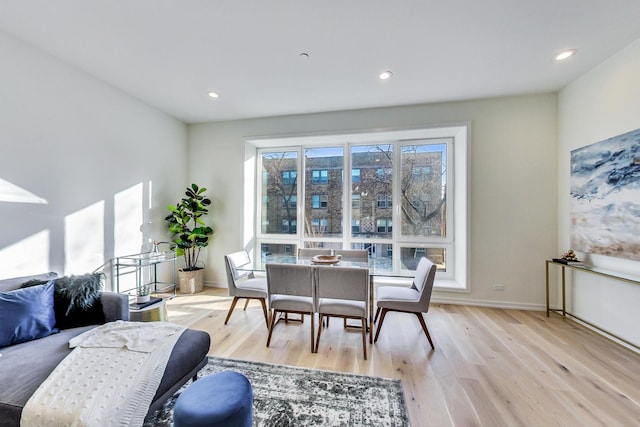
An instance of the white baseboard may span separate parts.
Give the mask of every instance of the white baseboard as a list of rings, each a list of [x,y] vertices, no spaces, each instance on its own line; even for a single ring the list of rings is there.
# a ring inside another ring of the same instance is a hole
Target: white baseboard
[[[546,311],[546,306],[542,304],[523,303],[506,301],[484,300],[461,298],[453,298],[437,296],[434,295],[430,301],[434,303],[463,305],[485,307],[492,308],[509,309],[533,311]]]
[[[205,287],[217,288],[221,288],[225,289],[229,287],[224,284],[223,286],[223,284],[216,282],[205,281],[203,284]]]
[[[493,308],[510,309],[534,311],[542,311],[546,310],[546,306],[542,304],[521,303],[490,300],[481,300],[465,298],[453,298],[433,295],[431,301],[435,303],[463,305],[486,307]],[[228,287],[216,282],[205,282],[204,287],[221,288],[225,289]],[[461,295],[460,293],[456,293],[456,295]]]

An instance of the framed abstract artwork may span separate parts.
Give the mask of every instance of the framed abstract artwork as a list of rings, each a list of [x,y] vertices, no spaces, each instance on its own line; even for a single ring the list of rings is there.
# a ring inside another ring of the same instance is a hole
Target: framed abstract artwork
[[[607,139],[575,150],[571,151],[571,179],[570,184],[571,206],[571,248],[581,252],[604,255],[640,261],[640,128],[636,130]]]

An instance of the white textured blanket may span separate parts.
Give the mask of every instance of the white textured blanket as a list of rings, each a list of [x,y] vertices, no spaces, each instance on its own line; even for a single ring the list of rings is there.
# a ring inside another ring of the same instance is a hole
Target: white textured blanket
[[[22,412],[21,427],[90,426],[141,426],[159,385],[174,345],[186,328],[168,322],[154,322],[148,323],[117,321],[100,326],[70,340],[70,347],[76,347],[56,368],[30,398]]]

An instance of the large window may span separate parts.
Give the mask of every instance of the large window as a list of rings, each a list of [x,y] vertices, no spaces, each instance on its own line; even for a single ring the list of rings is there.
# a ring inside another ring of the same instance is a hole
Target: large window
[[[304,186],[306,204],[304,208],[304,236],[309,239],[336,238],[343,236],[342,225],[343,207],[342,202],[343,182],[343,147],[312,147],[303,149],[305,163],[301,166],[307,171]]]
[[[446,237],[447,186],[446,173],[447,143],[426,143],[403,145],[401,150],[400,175],[401,218],[401,230],[403,235],[417,237],[427,237],[431,236]],[[433,199],[437,203],[430,203]]]
[[[261,174],[262,178],[260,191],[262,195],[260,231],[264,234],[296,234],[295,224],[297,220],[297,185],[298,151],[282,151],[280,152],[263,152],[261,156]]]
[[[394,140],[390,138],[384,143],[349,142],[346,134],[344,142],[320,145],[317,138],[307,146],[302,140],[298,145],[258,150],[257,174],[262,177],[257,193],[259,226],[256,243],[263,254],[279,250],[291,251],[291,247],[309,247],[367,249],[378,266],[385,266],[394,274],[412,275],[420,256],[426,256],[438,265],[438,277],[445,280],[463,280],[466,287],[466,128],[455,128],[448,137],[442,132],[423,130],[422,134],[439,133],[438,137],[412,137],[421,133],[407,131],[410,137]],[[451,185],[456,155],[461,159],[462,169],[459,180],[459,197]],[[454,202],[464,208],[458,216],[452,215]],[[455,150],[456,137],[460,137],[462,149]]]

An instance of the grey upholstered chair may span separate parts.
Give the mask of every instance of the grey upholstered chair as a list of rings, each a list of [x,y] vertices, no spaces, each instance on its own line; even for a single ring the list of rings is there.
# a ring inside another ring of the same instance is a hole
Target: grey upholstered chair
[[[267,290],[270,310],[272,311],[266,347],[269,347],[274,327],[280,312],[286,314],[293,313],[300,314],[302,319],[305,314],[309,314],[311,318],[311,352],[315,353],[314,339],[315,297],[315,267],[307,265],[287,264],[266,264],[267,284]]]
[[[239,299],[246,299],[245,310],[250,299],[256,299],[261,302],[267,328],[269,328],[269,320],[266,307],[267,287],[267,282],[266,278],[260,277],[255,277],[253,272],[249,271],[240,271],[239,269],[251,266],[251,261],[246,251],[238,251],[224,256],[228,283],[229,296],[233,296],[234,298],[225,320],[224,324],[226,325]]]
[[[310,259],[315,256],[318,255],[331,255],[331,249],[323,248],[299,248],[298,251],[298,259]]]
[[[385,316],[388,311],[411,313],[415,314],[418,318],[424,332],[430,344],[432,349],[435,349],[422,314],[428,312],[436,271],[436,265],[426,258],[422,256],[416,269],[413,284],[410,288],[406,287],[388,286],[381,286],[377,288],[377,309],[374,322],[378,320],[378,315],[381,313],[380,321],[377,328],[374,341],[377,341]]]
[[[341,249],[337,249],[339,250],[335,250],[335,255],[341,255],[341,259],[345,261],[368,262],[369,254],[367,250],[342,249]]]
[[[368,262],[369,256],[369,252],[365,249],[366,250],[346,249],[339,249],[335,251],[335,255],[340,255],[342,261],[358,262],[362,262],[364,263]],[[346,318],[344,318],[343,323],[345,328],[349,326]],[[327,317],[327,326],[330,320]]]
[[[366,339],[369,293],[369,272],[367,268],[328,266],[317,268],[316,310],[319,314],[319,325],[316,343],[316,353],[319,344],[324,316],[341,317],[345,319],[360,319],[361,327],[364,359],[367,360],[367,348]]]

